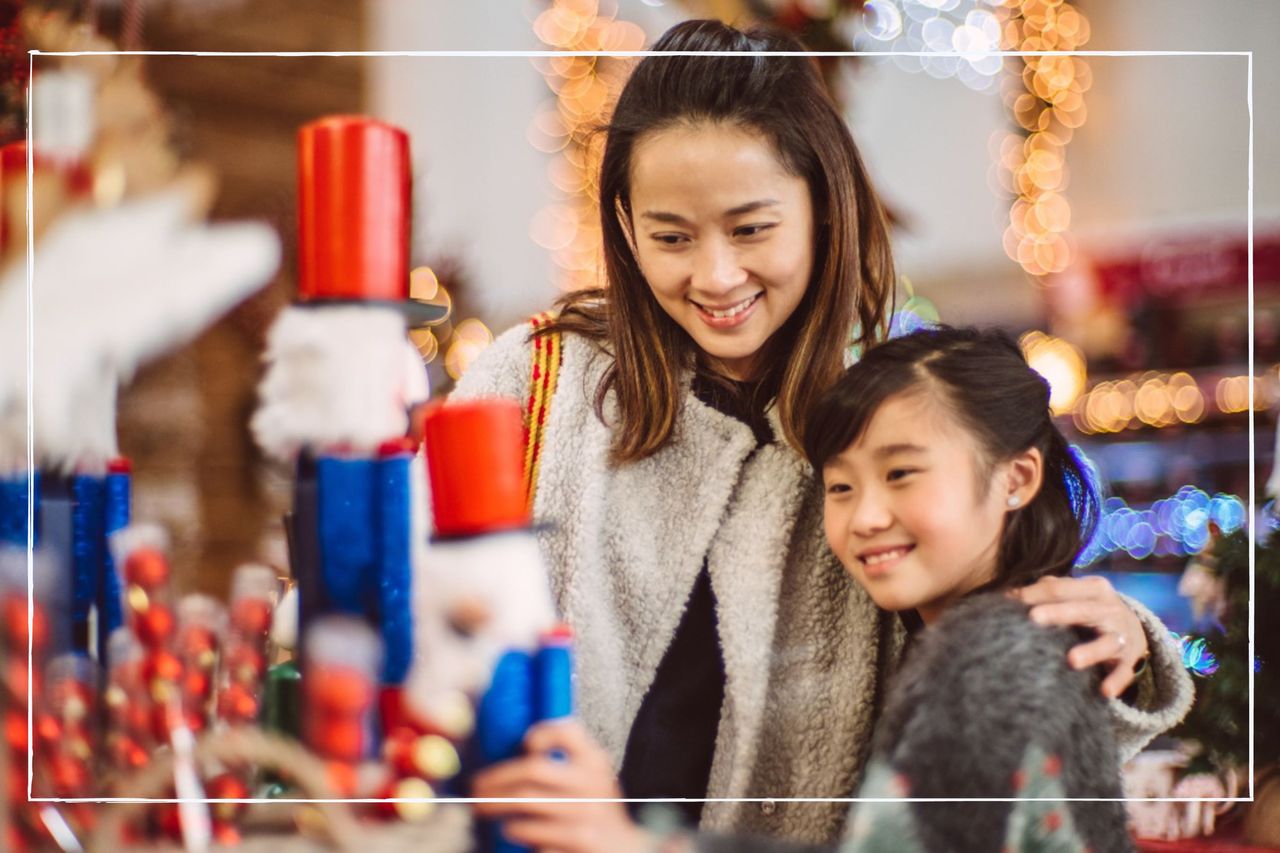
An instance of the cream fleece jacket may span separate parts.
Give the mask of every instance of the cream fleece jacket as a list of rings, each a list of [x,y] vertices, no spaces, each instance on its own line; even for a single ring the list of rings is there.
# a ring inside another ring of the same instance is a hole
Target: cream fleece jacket
[[[558,609],[575,630],[578,697],[581,719],[619,766],[632,722],[675,630],[705,558],[718,607],[718,627],[726,669],[725,695],[707,797],[762,799],[755,802],[708,802],[701,826],[723,832],[757,833],[804,842],[830,842],[841,835],[848,804],[777,802],[766,798],[847,797],[858,785],[887,680],[896,665],[905,638],[895,615],[882,612],[846,574],[824,540],[820,483],[805,460],[781,439],[759,449],[748,426],[703,404],[686,390],[673,438],[660,451],[641,461],[615,468],[607,460],[610,432],[594,411],[595,390],[610,356],[577,335],[565,335],[557,392],[549,411],[534,510],[535,519],[548,525],[539,533]],[[1125,758],[1181,717],[1190,702],[1190,684],[1166,629],[1140,605],[1152,651],[1152,674],[1138,709],[1112,703],[1117,739]],[[527,324],[503,333],[470,367],[453,394],[454,399],[499,396],[526,402],[531,358]],[[611,398],[605,403],[605,422],[617,418]],[[775,412],[769,413],[776,435],[781,435]]]

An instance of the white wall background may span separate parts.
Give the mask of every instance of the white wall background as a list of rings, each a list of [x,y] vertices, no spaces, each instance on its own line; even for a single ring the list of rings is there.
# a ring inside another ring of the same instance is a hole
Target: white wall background
[[[525,141],[525,131],[537,107],[551,97],[541,77],[526,59],[387,58],[373,61],[371,100],[375,113],[406,127],[413,137],[418,171],[416,242],[419,252],[462,251],[494,325],[501,327],[545,306],[554,295],[549,258],[528,237],[529,222],[552,192],[545,175],[548,159]],[[958,82],[905,73],[888,61],[867,60],[855,74],[849,120],[865,157],[886,198],[907,220],[898,242],[900,269],[955,322],[1036,323],[1040,313],[1040,296],[1000,247],[1007,201],[991,193],[989,137],[1010,126],[997,95],[975,93]],[[1086,96],[1089,118],[1068,147],[1073,230],[1084,243],[1223,222],[1245,224],[1248,126],[1245,92],[1247,60],[1240,57],[1090,58],[1094,82]],[[1280,102],[1280,1],[1247,0],[1215,5],[1183,0],[1083,0],[1078,6],[1092,24],[1091,50],[1254,50],[1255,213],[1259,222],[1280,222],[1280,115],[1273,106]],[[529,22],[545,5],[537,0],[476,0],[464,3],[375,0],[371,5],[373,49],[531,49],[539,47]],[[640,23],[652,37],[687,14],[678,4],[621,0],[620,17]]]

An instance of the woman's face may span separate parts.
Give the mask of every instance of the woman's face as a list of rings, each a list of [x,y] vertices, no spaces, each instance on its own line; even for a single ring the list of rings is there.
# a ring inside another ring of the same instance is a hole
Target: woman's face
[[[814,224],[809,189],[805,180],[786,172],[767,140],[757,133],[729,124],[705,124],[664,129],[640,137],[632,153],[630,177],[631,223],[639,267],[660,306],[729,377],[746,380],[756,375],[755,355],[794,312],[808,286],[813,264]]]

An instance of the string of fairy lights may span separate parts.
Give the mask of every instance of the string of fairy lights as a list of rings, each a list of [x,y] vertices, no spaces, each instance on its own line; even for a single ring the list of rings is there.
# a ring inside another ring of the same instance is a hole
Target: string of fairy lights
[[[1070,183],[1065,150],[1075,131],[1085,123],[1087,112],[1084,97],[1093,80],[1088,64],[1079,56],[1023,56],[1021,73],[1007,76],[1001,95],[1019,129],[1000,138],[997,148],[999,178],[1005,191],[1014,197],[1003,239],[1004,252],[1028,273],[1038,277],[1065,271],[1074,259],[1074,248],[1069,235],[1071,208],[1064,193]],[[1083,46],[1091,35],[1088,20],[1066,0],[997,0],[1004,15],[1001,44],[1003,50],[1034,51],[1073,51]]]
[[[536,214],[530,227],[530,239],[549,252],[557,271],[557,285],[567,291],[600,286],[602,241],[597,196],[599,166],[603,136],[595,131],[607,121],[632,64],[626,59],[613,57],[567,56],[535,61],[555,99],[553,103],[539,111],[528,129],[527,138],[536,149],[554,156],[547,168],[555,199]],[[616,11],[602,8],[598,0],[554,0],[533,21],[533,30],[543,44],[558,51],[632,51],[644,48],[646,33],[636,24],[616,18]]]

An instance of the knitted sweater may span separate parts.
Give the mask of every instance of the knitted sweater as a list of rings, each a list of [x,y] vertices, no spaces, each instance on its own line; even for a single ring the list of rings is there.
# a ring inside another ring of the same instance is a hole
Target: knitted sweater
[[[619,467],[609,464],[610,422],[618,417],[612,398],[606,399],[603,424],[594,410],[595,391],[609,357],[590,341],[566,334],[557,389],[546,424],[534,516],[549,525],[539,532],[557,606],[575,630],[580,718],[619,766],[632,722],[674,632],[704,560],[714,589],[727,682],[707,798],[843,797],[857,788],[888,678],[896,665],[905,639],[897,617],[878,610],[860,586],[849,579],[824,540],[820,481],[805,460],[781,439],[759,448],[750,426],[705,405],[689,392],[689,375],[672,439],[654,455]],[[1185,713],[1191,687],[1165,629],[1148,611],[1137,608],[1147,627],[1155,676],[1136,708],[1110,704],[1120,748],[1133,752]],[[708,802],[701,826],[819,843],[839,837],[845,818],[845,804],[766,802]],[[527,325],[505,332],[472,364],[454,392],[454,398],[497,396],[526,401],[531,360]],[[769,414],[775,437],[782,434],[775,412]]]

